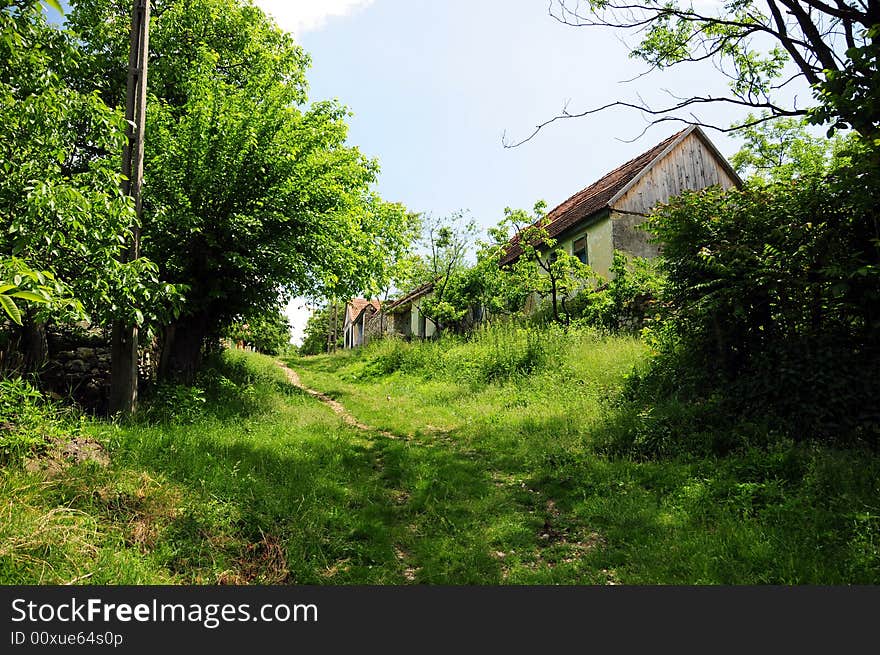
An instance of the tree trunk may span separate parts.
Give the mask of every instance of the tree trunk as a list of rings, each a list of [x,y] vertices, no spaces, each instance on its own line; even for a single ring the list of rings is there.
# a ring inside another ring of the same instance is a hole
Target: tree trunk
[[[113,321],[111,345],[111,375],[109,395],[109,407],[111,414],[121,413],[130,414],[136,412],[138,384],[138,326],[130,326],[118,321]]]
[[[175,323],[165,328],[159,371],[159,378],[165,380],[174,380],[189,384],[193,382],[196,373],[200,368],[202,363],[205,340],[208,332],[208,319],[203,313],[199,315],[182,317]]]
[[[24,318],[23,324],[20,329],[20,341],[22,373],[30,373],[39,371],[48,361],[48,341],[45,323],[33,321],[28,312]]]
[[[558,298],[556,282],[555,278],[551,278],[551,289],[552,309],[554,321],[558,324],[562,322],[560,318],[558,306]]]

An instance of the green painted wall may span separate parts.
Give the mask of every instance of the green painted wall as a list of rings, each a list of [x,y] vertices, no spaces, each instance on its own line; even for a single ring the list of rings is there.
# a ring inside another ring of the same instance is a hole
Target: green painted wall
[[[613,259],[613,238],[611,218],[607,216],[592,223],[585,228],[580,228],[569,233],[562,235],[557,246],[566,250],[569,254],[573,254],[572,247],[575,240],[586,234],[587,238],[589,263],[595,272],[607,279],[609,275]]]

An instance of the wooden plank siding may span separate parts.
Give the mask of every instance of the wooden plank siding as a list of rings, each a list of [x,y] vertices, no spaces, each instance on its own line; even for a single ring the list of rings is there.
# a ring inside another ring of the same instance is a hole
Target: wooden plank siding
[[[639,214],[648,214],[659,202],[665,202],[687,190],[695,190],[717,185],[727,188],[737,185],[738,181],[722,162],[726,162],[704,139],[701,132],[692,131],[681,141],[673,146],[670,151],[649,167],[614,199],[609,203],[615,211]]]
[[[700,130],[693,130],[662,155],[610,201],[613,249],[641,257],[655,257],[659,250],[656,245],[649,242],[650,236],[646,231],[637,228],[656,205],[663,203],[687,190],[697,190],[718,185],[726,189],[740,184],[739,179],[726,161]]]

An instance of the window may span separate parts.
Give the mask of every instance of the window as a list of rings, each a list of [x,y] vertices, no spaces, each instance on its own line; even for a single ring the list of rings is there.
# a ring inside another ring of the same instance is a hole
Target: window
[[[574,240],[572,248],[572,255],[580,260],[584,264],[589,264],[587,242],[587,234]]]

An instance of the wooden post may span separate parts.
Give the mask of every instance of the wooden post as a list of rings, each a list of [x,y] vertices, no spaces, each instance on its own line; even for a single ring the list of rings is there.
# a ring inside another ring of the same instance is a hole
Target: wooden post
[[[130,52],[125,112],[128,123],[126,144],[123,153],[122,172],[125,177],[122,183],[122,192],[132,197],[136,211],[136,222],[131,228],[131,245],[123,257],[123,261],[133,261],[139,257],[140,235],[140,223],[142,211],[142,197],[144,138],[146,103],[150,5],[149,0],[134,0],[131,25]],[[136,410],[138,373],[138,326],[119,320],[113,322],[111,352],[111,379],[109,407],[111,413],[131,414]]]

